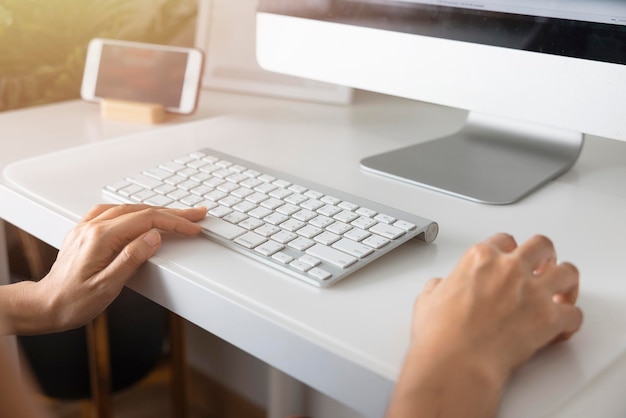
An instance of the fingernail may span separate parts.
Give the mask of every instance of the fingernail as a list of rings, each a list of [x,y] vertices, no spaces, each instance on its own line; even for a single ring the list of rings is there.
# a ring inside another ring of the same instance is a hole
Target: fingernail
[[[153,247],[158,245],[160,242],[160,236],[159,232],[153,229],[149,231],[144,235],[143,240],[149,245]]]

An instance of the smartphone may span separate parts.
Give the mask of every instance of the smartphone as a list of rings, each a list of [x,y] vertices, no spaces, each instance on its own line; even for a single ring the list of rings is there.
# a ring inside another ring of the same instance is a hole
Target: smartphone
[[[200,49],[97,38],[89,42],[81,88],[81,97],[88,101],[97,102],[105,98],[162,104],[168,112],[187,114],[195,112],[201,81],[204,56]]]

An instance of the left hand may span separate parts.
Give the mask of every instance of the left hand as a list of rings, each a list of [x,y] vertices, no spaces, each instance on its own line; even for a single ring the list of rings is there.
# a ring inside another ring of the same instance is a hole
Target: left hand
[[[48,320],[53,322],[47,325],[52,329],[58,331],[74,328],[84,325],[105,309],[119,294],[123,287],[139,267],[154,254],[161,244],[161,235],[159,231],[174,232],[189,236],[199,233],[202,227],[194,222],[205,218],[206,208],[196,208],[185,210],[160,208],[143,205],[100,205],[93,208],[77,226],[71,230],[64,240],[56,261],[48,274],[38,284],[38,293]]]

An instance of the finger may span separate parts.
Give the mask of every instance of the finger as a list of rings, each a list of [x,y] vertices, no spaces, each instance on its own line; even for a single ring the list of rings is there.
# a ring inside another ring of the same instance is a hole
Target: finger
[[[150,206],[143,204],[120,204],[111,206],[106,210],[101,212],[98,216],[94,217],[94,219],[101,220],[107,220],[116,218],[126,214],[135,212],[143,210],[150,208]]]
[[[103,280],[114,280],[116,283],[115,289],[120,288],[129,280],[139,267],[145,263],[158,249],[162,241],[159,231],[152,229],[138,237],[127,245],[107,267],[101,272]]]
[[[578,285],[579,277],[578,269],[571,263],[564,262],[563,263],[551,265],[539,279],[548,287],[548,290],[554,293],[566,293],[572,288]]]
[[[202,219],[206,216],[206,208],[202,206],[186,209],[177,209],[153,206],[142,204],[124,204],[120,205],[116,205],[101,213],[97,218],[99,220],[110,220],[129,214],[145,211],[149,209],[155,211],[161,211],[165,213],[169,213],[195,222]]]
[[[495,247],[501,251],[508,253],[511,252],[517,248],[517,244],[515,240],[511,235],[504,233],[498,233],[488,238],[485,243],[489,244]]]
[[[558,297],[556,301],[560,303],[575,303],[578,295],[579,283],[579,273],[577,268],[571,263],[560,263],[562,264],[552,266],[542,274],[539,278],[547,287],[550,292]]]
[[[520,257],[527,262],[534,272],[540,272],[543,268],[556,260],[556,252],[552,241],[546,237],[541,235],[536,235],[525,242],[515,250]]]
[[[559,333],[557,337],[551,342],[560,342],[568,339],[581,328],[583,321],[583,314],[581,309],[576,306],[568,304],[562,304],[558,306],[561,319],[560,327],[558,331]]]
[[[114,207],[118,206],[120,205],[110,204],[100,204],[91,208],[87,213],[81,220],[81,222],[87,222],[93,219],[94,219],[100,215],[104,212]]]
[[[140,211],[128,213],[110,220],[106,232],[107,236],[122,238],[123,246],[140,235],[154,228],[167,232],[174,232],[186,235],[194,235],[200,232],[201,226],[193,221],[204,216],[205,212],[204,208],[195,209],[191,211],[177,212],[171,212],[174,210],[162,210],[150,207]]]

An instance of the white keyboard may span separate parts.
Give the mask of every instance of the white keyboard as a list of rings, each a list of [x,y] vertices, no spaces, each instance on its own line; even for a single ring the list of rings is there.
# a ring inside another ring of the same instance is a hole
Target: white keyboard
[[[244,254],[313,285],[324,287],[334,283],[412,238],[433,242],[439,227],[433,221],[349,194],[304,180],[210,149],[203,149],[158,165],[104,187],[103,196],[120,202],[143,203],[158,206],[182,208],[206,206],[209,214],[201,223],[206,236],[231,249]]]

